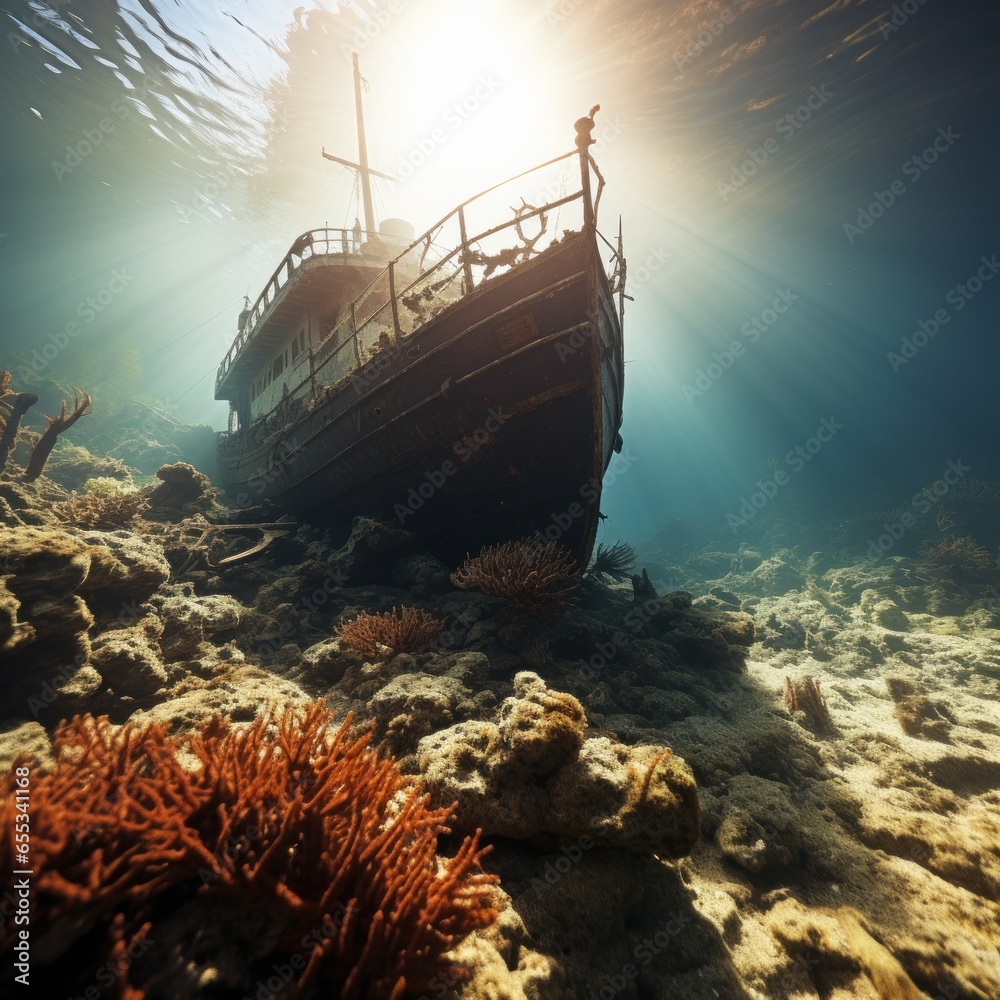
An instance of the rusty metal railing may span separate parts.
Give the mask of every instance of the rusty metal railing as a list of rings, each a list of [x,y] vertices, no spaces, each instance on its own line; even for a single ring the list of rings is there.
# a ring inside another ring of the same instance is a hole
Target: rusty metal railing
[[[579,155],[575,149],[491,187],[462,202],[398,253],[349,304],[346,317],[311,353],[310,376],[289,391],[293,398],[308,383],[332,385],[386,349],[393,347],[448,306],[471,293],[482,282],[531,258],[561,237],[556,231],[564,207],[579,203],[583,207],[577,228],[582,229],[593,217],[587,199],[588,183],[565,193],[566,182],[533,191],[531,202],[520,193],[521,207],[510,206],[510,195],[502,189]],[[253,338],[283,289],[310,257],[355,258],[355,242],[350,230],[318,229],[302,235],[295,242],[265,286],[217,373],[216,388],[220,386],[240,353]],[[495,223],[505,204],[514,213],[505,222]],[[491,224],[476,224],[479,209]],[[590,161],[585,170],[597,169]],[[517,239],[510,245],[511,230]]]

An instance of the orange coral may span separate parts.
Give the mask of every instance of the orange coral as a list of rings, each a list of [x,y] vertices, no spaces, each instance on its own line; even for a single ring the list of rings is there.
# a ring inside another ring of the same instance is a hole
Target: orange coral
[[[535,617],[570,606],[572,602],[568,597],[578,584],[576,564],[566,549],[552,541],[544,543],[530,537],[482,549],[477,557],[467,559],[451,576],[451,582],[461,589],[477,588],[489,595],[502,597],[511,601],[519,617]]]
[[[374,659],[399,652],[419,652],[438,643],[445,622],[422,610],[404,606],[398,610],[394,607],[392,611],[376,614],[362,613],[355,618],[338,626],[335,631],[346,644],[364,656]]]
[[[56,768],[31,779],[32,942],[37,957],[55,937],[103,933],[103,957],[118,955],[130,940],[157,939],[157,922],[192,895],[214,895],[269,908],[281,928],[281,947],[302,953],[296,996],[315,986],[347,1000],[395,999],[425,988],[436,973],[462,978],[463,969],[452,969],[442,956],[472,931],[494,921],[493,877],[480,872],[478,837],[466,838],[452,860],[441,860],[435,851],[451,810],[429,808],[427,797],[407,786],[394,761],[367,748],[367,736],[351,740],[347,721],[335,735],[327,731],[332,715],[318,702],[298,711],[290,707],[257,720],[240,731],[218,715],[190,737],[171,737],[163,724],[111,726],[107,718],[79,717],[58,727],[55,738]],[[14,771],[0,807],[0,863],[8,873],[24,864],[14,864]],[[120,966],[117,987],[128,996],[142,997],[143,977]],[[303,931],[326,925],[335,911],[346,916],[332,934],[303,936]],[[0,930],[0,948],[10,948],[15,928],[10,920]],[[187,770],[180,762],[180,752],[192,754],[198,765]]]

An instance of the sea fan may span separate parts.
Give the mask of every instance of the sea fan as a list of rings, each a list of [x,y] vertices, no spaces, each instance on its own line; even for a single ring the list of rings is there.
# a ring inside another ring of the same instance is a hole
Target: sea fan
[[[421,610],[404,606],[397,611],[395,607],[389,612],[377,614],[362,613],[355,618],[340,625],[335,630],[345,644],[365,656],[374,659],[400,652],[419,652],[437,644],[446,622]]]
[[[506,598],[513,604],[518,617],[536,617],[571,606],[572,602],[569,596],[578,585],[577,566],[567,550],[553,541],[542,543],[531,537],[483,548],[477,557],[469,558],[451,576],[452,584],[463,589],[476,588],[489,595]]]
[[[332,715],[319,703],[269,713],[243,728],[217,715],[188,737],[171,737],[166,723],[128,723],[116,729],[106,717],[82,716],[59,726],[55,736],[56,767],[44,775],[19,757],[10,773],[0,805],[0,862],[13,900],[12,871],[31,865],[32,981],[50,974],[63,991],[86,988],[96,968],[115,970],[114,996],[171,996],[164,969],[205,962],[201,944],[190,945],[198,954],[175,954],[178,944],[160,945],[180,908],[227,904],[234,920],[247,911],[267,915],[270,945],[235,966],[248,981],[229,984],[238,996],[269,963],[296,955],[291,996],[310,992],[352,1000],[392,1000],[428,989],[435,975],[458,982],[465,973],[443,957],[471,932],[494,921],[494,877],[481,873],[478,836],[466,838],[450,860],[437,857],[437,839],[446,830],[450,809],[429,809],[428,798],[404,779],[394,761],[367,748],[368,737],[350,738],[348,719],[335,734],[328,730]],[[16,837],[19,800],[30,794],[30,861]],[[44,960],[74,949],[79,984],[64,979],[68,967]],[[0,927],[0,950],[10,950],[18,932],[11,919]],[[114,959],[137,943],[152,950],[132,965]]]

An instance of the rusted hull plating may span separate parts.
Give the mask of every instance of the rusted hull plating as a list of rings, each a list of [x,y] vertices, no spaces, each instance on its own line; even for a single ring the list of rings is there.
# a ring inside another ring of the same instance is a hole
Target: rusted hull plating
[[[593,237],[578,236],[478,288],[316,401],[310,411],[288,425],[269,445],[219,451],[222,476],[236,502],[256,503],[267,497],[310,522],[347,526],[357,514],[375,515],[427,536],[427,547],[451,563],[485,545],[530,535],[560,541],[581,565],[589,561],[598,523],[602,478],[619,437],[623,380],[622,335],[618,316]]]

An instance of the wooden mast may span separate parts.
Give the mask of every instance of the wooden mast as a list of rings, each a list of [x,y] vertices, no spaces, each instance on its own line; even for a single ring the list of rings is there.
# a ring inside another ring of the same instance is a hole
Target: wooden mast
[[[371,184],[362,105],[361,77],[358,52],[352,54],[359,153],[360,172],[365,218],[365,228],[368,233],[374,233],[376,230],[372,200]]]
[[[369,168],[362,103],[362,79],[359,67],[358,53],[354,52],[352,56],[354,75],[354,85],[359,154],[359,164],[326,152],[325,146],[322,150],[322,157],[341,164],[358,172],[361,183],[366,232],[374,234],[376,230],[371,187],[371,176],[378,176],[392,181],[397,180],[393,175]]]

